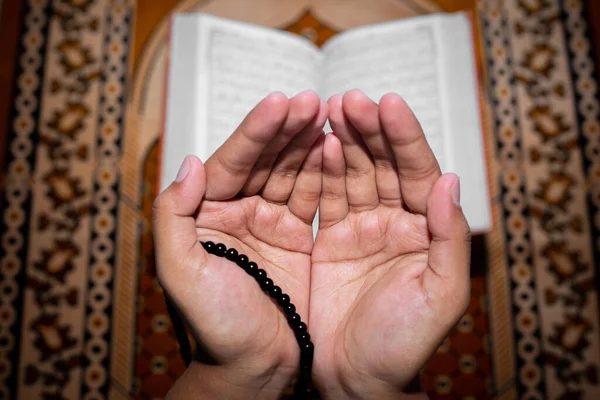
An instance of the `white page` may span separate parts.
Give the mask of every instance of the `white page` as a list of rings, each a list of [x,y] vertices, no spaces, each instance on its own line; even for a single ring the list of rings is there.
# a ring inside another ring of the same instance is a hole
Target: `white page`
[[[202,95],[198,111],[206,114],[201,118],[202,124],[198,127],[206,133],[206,141],[203,148],[199,150],[204,159],[211,155],[231,134],[247,114],[260,100],[273,91],[281,91],[289,98],[308,88],[317,92],[322,61],[322,55],[316,46],[302,38],[289,33],[221,19],[203,14],[200,34],[203,39],[201,47],[200,80],[200,90]]]
[[[436,35],[440,49],[440,59],[442,66],[439,71],[444,103],[444,122],[447,152],[453,155],[451,169],[461,177],[461,204],[474,234],[488,231],[492,227],[491,205],[483,139],[481,115],[478,92],[477,74],[471,24],[465,13],[448,15],[440,19],[436,25]]]
[[[404,98],[418,119],[443,172],[456,172],[461,178],[461,195],[463,208],[473,231],[485,231],[490,228],[489,196],[485,168],[472,46],[469,21],[464,14],[437,14],[358,28],[341,34],[327,42],[323,49],[325,55],[324,68],[324,93],[328,96],[359,88],[377,103],[384,94],[397,93]]]

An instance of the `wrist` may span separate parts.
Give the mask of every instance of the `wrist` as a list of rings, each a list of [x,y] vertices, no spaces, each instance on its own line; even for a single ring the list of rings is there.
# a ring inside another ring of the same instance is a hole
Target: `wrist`
[[[329,391],[321,394],[321,398],[325,400],[330,399],[336,399],[343,398],[356,400],[371,399],[375,398],[383,400],[428,400],[429,398],[425,392],[419,393],[407,393],[400,390],[389,390],[391,389],[384,390],[380,387],[363,387],[358,390],[351,390]]]
[[[425,400],[429,398],[422,387],[419,373],[409,382],[395,384],[370,376],[366,376],[346,375],[340,376],[339,379],[328,379],[315,382],[323,399],[334,399],[343,398],[359,400],[376,398],[378,399],[419,400]],[[324,385],[319,384],[324,382],[328,382]]]
[[[185,372],[177,381],[166,397],[171,400],[194,398],[213,399],[221,398],[234,399],[262,398],[260,399],[278,399],[290,385],[296,371],[277,366],[261,367],[257,366],[249,367],[240,367],[204,364],[194,360]]]
[[[345,390],[320,392],[321,398],[325,400],[330,399],[336,399],[343,398],[356,400],[371,399],[375,398],[383,400],[428,400],[429,398],[425,392],[419,393],[407,393],[400,390],[384,390],[380,387],[371,387],[373,388],[363,387],[358,390]]]

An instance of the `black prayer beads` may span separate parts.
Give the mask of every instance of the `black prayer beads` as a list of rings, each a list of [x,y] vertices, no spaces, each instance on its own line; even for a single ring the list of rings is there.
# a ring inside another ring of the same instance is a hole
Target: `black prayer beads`
[[[313,393],[310,387],[311,379],[311,373],[314,351],[314,345],[307,331],[307,325],[302,321],[300,316],[296,311],[296,307],[291,302],[289,295],[285,294],[280,287],[275,285],[264,270],[259,268],[257,264],[249,260],[247,256],[243,254],[239,254],[237,250],[233,248],[227,248],[224,244],[220,243],[216,244],[211,241],[201,242],[206,251],[210,254],[226,258],[236,264],[256,280],[262,290],[277,302],[282,309],[288,321],[288,323],[293,330],[300,349],[300,376],[295,387],[295,398],[302,398]]]

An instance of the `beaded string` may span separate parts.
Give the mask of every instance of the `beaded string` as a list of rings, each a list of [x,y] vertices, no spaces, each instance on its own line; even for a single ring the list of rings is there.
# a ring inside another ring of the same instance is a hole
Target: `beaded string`
[[[246,255],[238,253],[237,249],[226,247],[223,243],[216,244],[210,240],[206,242],[200,242],[206,251],[210,254],[226,258],[237,265],[256,280],[262,290],[277,302],[287,318],[288,323],[293,330],[300,349],[300,375],[294,389],[294,399],[301,399],[310,398],[314,395],[318,395],[311,388],[311,373],[314,351],[314,345],[307,330],[307,326],[302,320],[289,296],[267,276],[267,273],[254,262],[250,261]],[[170,316],[173,321],[173,325],[183,358],[188,366],[191,361],[190,346],[184,326],[169,299],[166,296],[167,308]]]

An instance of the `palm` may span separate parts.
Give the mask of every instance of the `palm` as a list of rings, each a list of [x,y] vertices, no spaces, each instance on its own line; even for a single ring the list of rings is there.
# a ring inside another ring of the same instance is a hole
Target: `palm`
[[[258,195],[230,201],[203,201],[196,223],[199,240],[220,242],[245,254],[261,268],[266,270],[275,283],[293,299],[300,313],[306,315],[310,264],[310,254],[312,247],[312,227],[299,219],[284,205],[271,204]],[[284,359],[291,368],[297,366],[297,345],[292,331],[285,328],[287,321],[270,299],[261,290],[256,282],[232,262],[215,256],[213,261],[208,265],[202,278],[215,282],[227,282],[226,289],[214,284],[198,284],[197,301],[206,305],[203,315],[196,313],[193,318],[199,318],[197,326],[211,328],[210,334],[198,333],[207,348],[214,349],[212,355],[218,359],[233,359],[243,354],[259,354],[267,351],[287,355]],[[218,327],[219,331],[215,333],[213,327]]]
[[[379,206],[373,210],[357,213],[351,213],[342,221],[328,228],[320,230],[313,251],[313,263],[310,323],[313,336],[317,334],[319,356],[316,373],[326,374],[330,371],[346,370],[350,374],[364,374],[375,377],[382,376],[394,365],[385,365],[385,360],[403,359],[407,370],[398,372],[404,374],[407,383],[415,374],[415,365],[422,365],[427,354],[422,350],[424,346],[431,349],[440,338],[422,334],[425,325],[430,324],[436,313],[428,302],[425,293],[437,290],[435,280],[431,281],[427,261],[429,241],[425,218],[403,210]],[[428,343],[416,344],[425,338]]]

